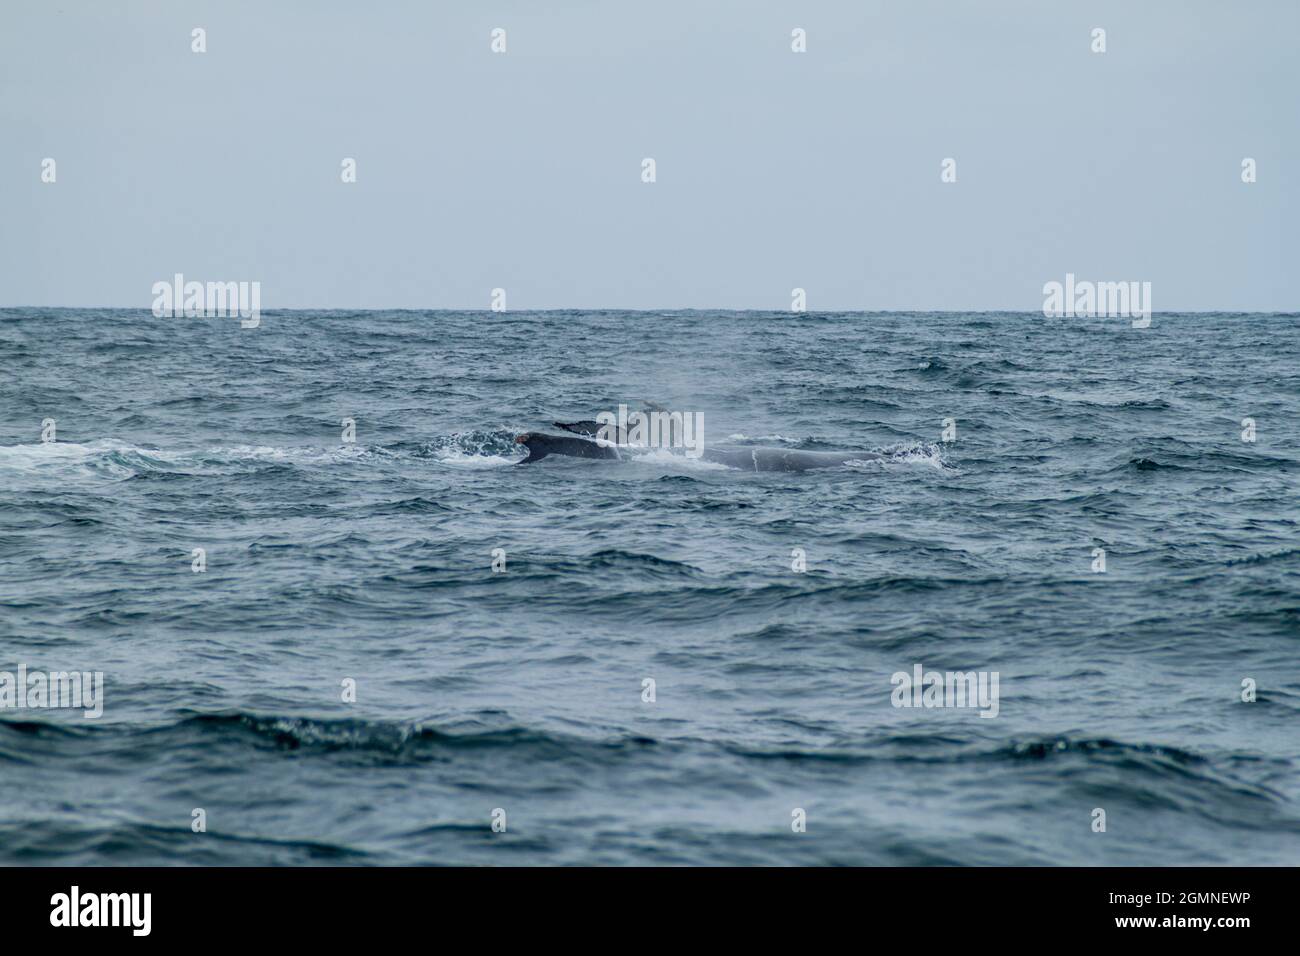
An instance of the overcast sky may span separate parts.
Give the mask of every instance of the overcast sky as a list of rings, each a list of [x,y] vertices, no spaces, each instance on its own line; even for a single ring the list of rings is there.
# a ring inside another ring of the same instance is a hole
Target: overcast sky
[[[1069,2],[1065,0],[675,0],[644,3],[574,0],[104,2],[100,0],[4,0],[0,8],[0,305],[151,306],[151,284],[181,271],[190,280],[260,280],[263,308],[488,308],[492,288],[506,288],[509,308],[789,308],[793,287],[807,289],[808,309],[1042,309],[1044,283],[1073,272],[1081,279],[1151,281],[1154,310],[1299,310],[1300,4],[1294,0]],[[357,159],[357,183],[340,182],[343,158]],[[1241,182],[1242,158],[1257,160],[1258,182]],[[190,52],[193,28],[206,29],[207,53]],[[957,183],[940,182],[941,161],[956,159]],[[791,52],[792,29],[807,30],[807,53]],[[494,27],[505,28],[508,53],[490,51]],[[1106,29],[1106,53],[1091,52],[1093,28]],[[644,157],[656,160],[657,182],[640,181]],[[40,182],[44,158],[56,160],[56,183]]]

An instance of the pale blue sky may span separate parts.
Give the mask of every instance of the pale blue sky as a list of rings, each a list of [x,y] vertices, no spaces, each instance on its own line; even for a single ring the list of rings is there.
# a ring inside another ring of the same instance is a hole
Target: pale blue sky
[[[152,283],[180,271],[193,280],[260,280],[263,307],[488,308],[491,289],[505,287],[511,308],[789,308],[791,288],[805,287],[811,309],[1041,309],[1043,283],[1073,272],[1082,279],[1151,281],[1155,310],[1299,310],[1296,225],[1300,155],[1300,4],[1293,0],[1093,2],[913,0],[673,0],[634,5],[593,0],[420,2],[5,0],[0,16],[0,305],[150,306]],[[658,162],[658,183],[642,184],[639,164],[648,155]],[[357,158],[359,182],[340,183],[342,157]],[[509,53],[490,53],[489,32],[507,29]],[[808,30],[808,53],[790,52],[791,28]],[[190,30],[207,29],[208,53],[190,53]],[[57,159],[58,183],[40,183],[42,158]],[[940,161],[957,159],[958,183],[940,183]],[[1259,182],[1241,183],[1241,159],[1257,159]],[[1107,29],[1107,53],[1090,52],[1092,28]]]

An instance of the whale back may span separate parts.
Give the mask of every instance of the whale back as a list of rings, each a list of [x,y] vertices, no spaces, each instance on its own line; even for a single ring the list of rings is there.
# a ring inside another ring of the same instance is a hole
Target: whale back
[[[533,463],[553,454],[574,457],[600,459],[617,459],[620,455],[612,448],[587,439],[566,435],[562,436],[539,433],[525,433],[515,439],[516,443],[524,445],[530,454],[517,464]]]
[[[881,454],[869,452],[819,452],[754,446],[737,448],[705,448],[701,456],[705,460],[741,470],[759,472],[799,472],[842,465],[847,461],[880,459]],[[552,435],[541,433],[526,433],[516,438],[516,442],[527,447],[529,454],[519,464],[536,462],[552,454],[574,457],[609,460],[623,457],[618,450],[608,444],[573,435]],[[600,427],[594,423],[572,423],[560,427],[588,425]],[[624,452],[634,454],[641,449],[625,448]]]
[[[823,452],[764,447],[749,447],[730,449],[705,449],[702,457],[706,460],[749,471],[762,472],[798,472],[841,465],[848,461],[873,459],[881,456],[867,452]]]

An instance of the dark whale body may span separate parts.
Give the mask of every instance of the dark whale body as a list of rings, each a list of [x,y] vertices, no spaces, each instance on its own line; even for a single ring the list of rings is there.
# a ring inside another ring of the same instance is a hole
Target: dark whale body
[[[612,446],[601,444],[591,440],[565,435],[549,435],[541,433],[526,433],[518,436],[515,441],[528,449],[529,455],[517,464],[525,464],[532,463],[553,454],[574,457],[617,460],[621,457]]]
[[[880,459],[880,454],[869,452],[820,452],[758,447],[726,449],[704,448],[701,457],[705,460],[741,470],[760,472],[795,472],[838,466],[848,461]],[[650,450],[629,445],[618,447],[568,435],[549,435],[541,433],[526,433],[516,437],[516,443],[526,445],[530,454],[518,464],[532,463],[551,455],[609,460],[617,460]]]

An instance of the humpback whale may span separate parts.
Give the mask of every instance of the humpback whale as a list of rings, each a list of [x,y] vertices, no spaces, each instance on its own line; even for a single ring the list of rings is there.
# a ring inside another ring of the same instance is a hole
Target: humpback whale
[[[760,472],[792,472],[839,466],[849,461],[881,459],[882,455],[872,452],[823,452],[764,447],[741,447],[737,448],[704,448],[701,457],[705,460],[741,470]],[[518,464],[534,463],[550,455],[610,460],[616,460],[651,451],[648,447],[608,444],[570,435],[558,435],[531,432],[520,435],[514,440],[528,449],[529,455]],[[572,423],[576,426],[596,423]]]

